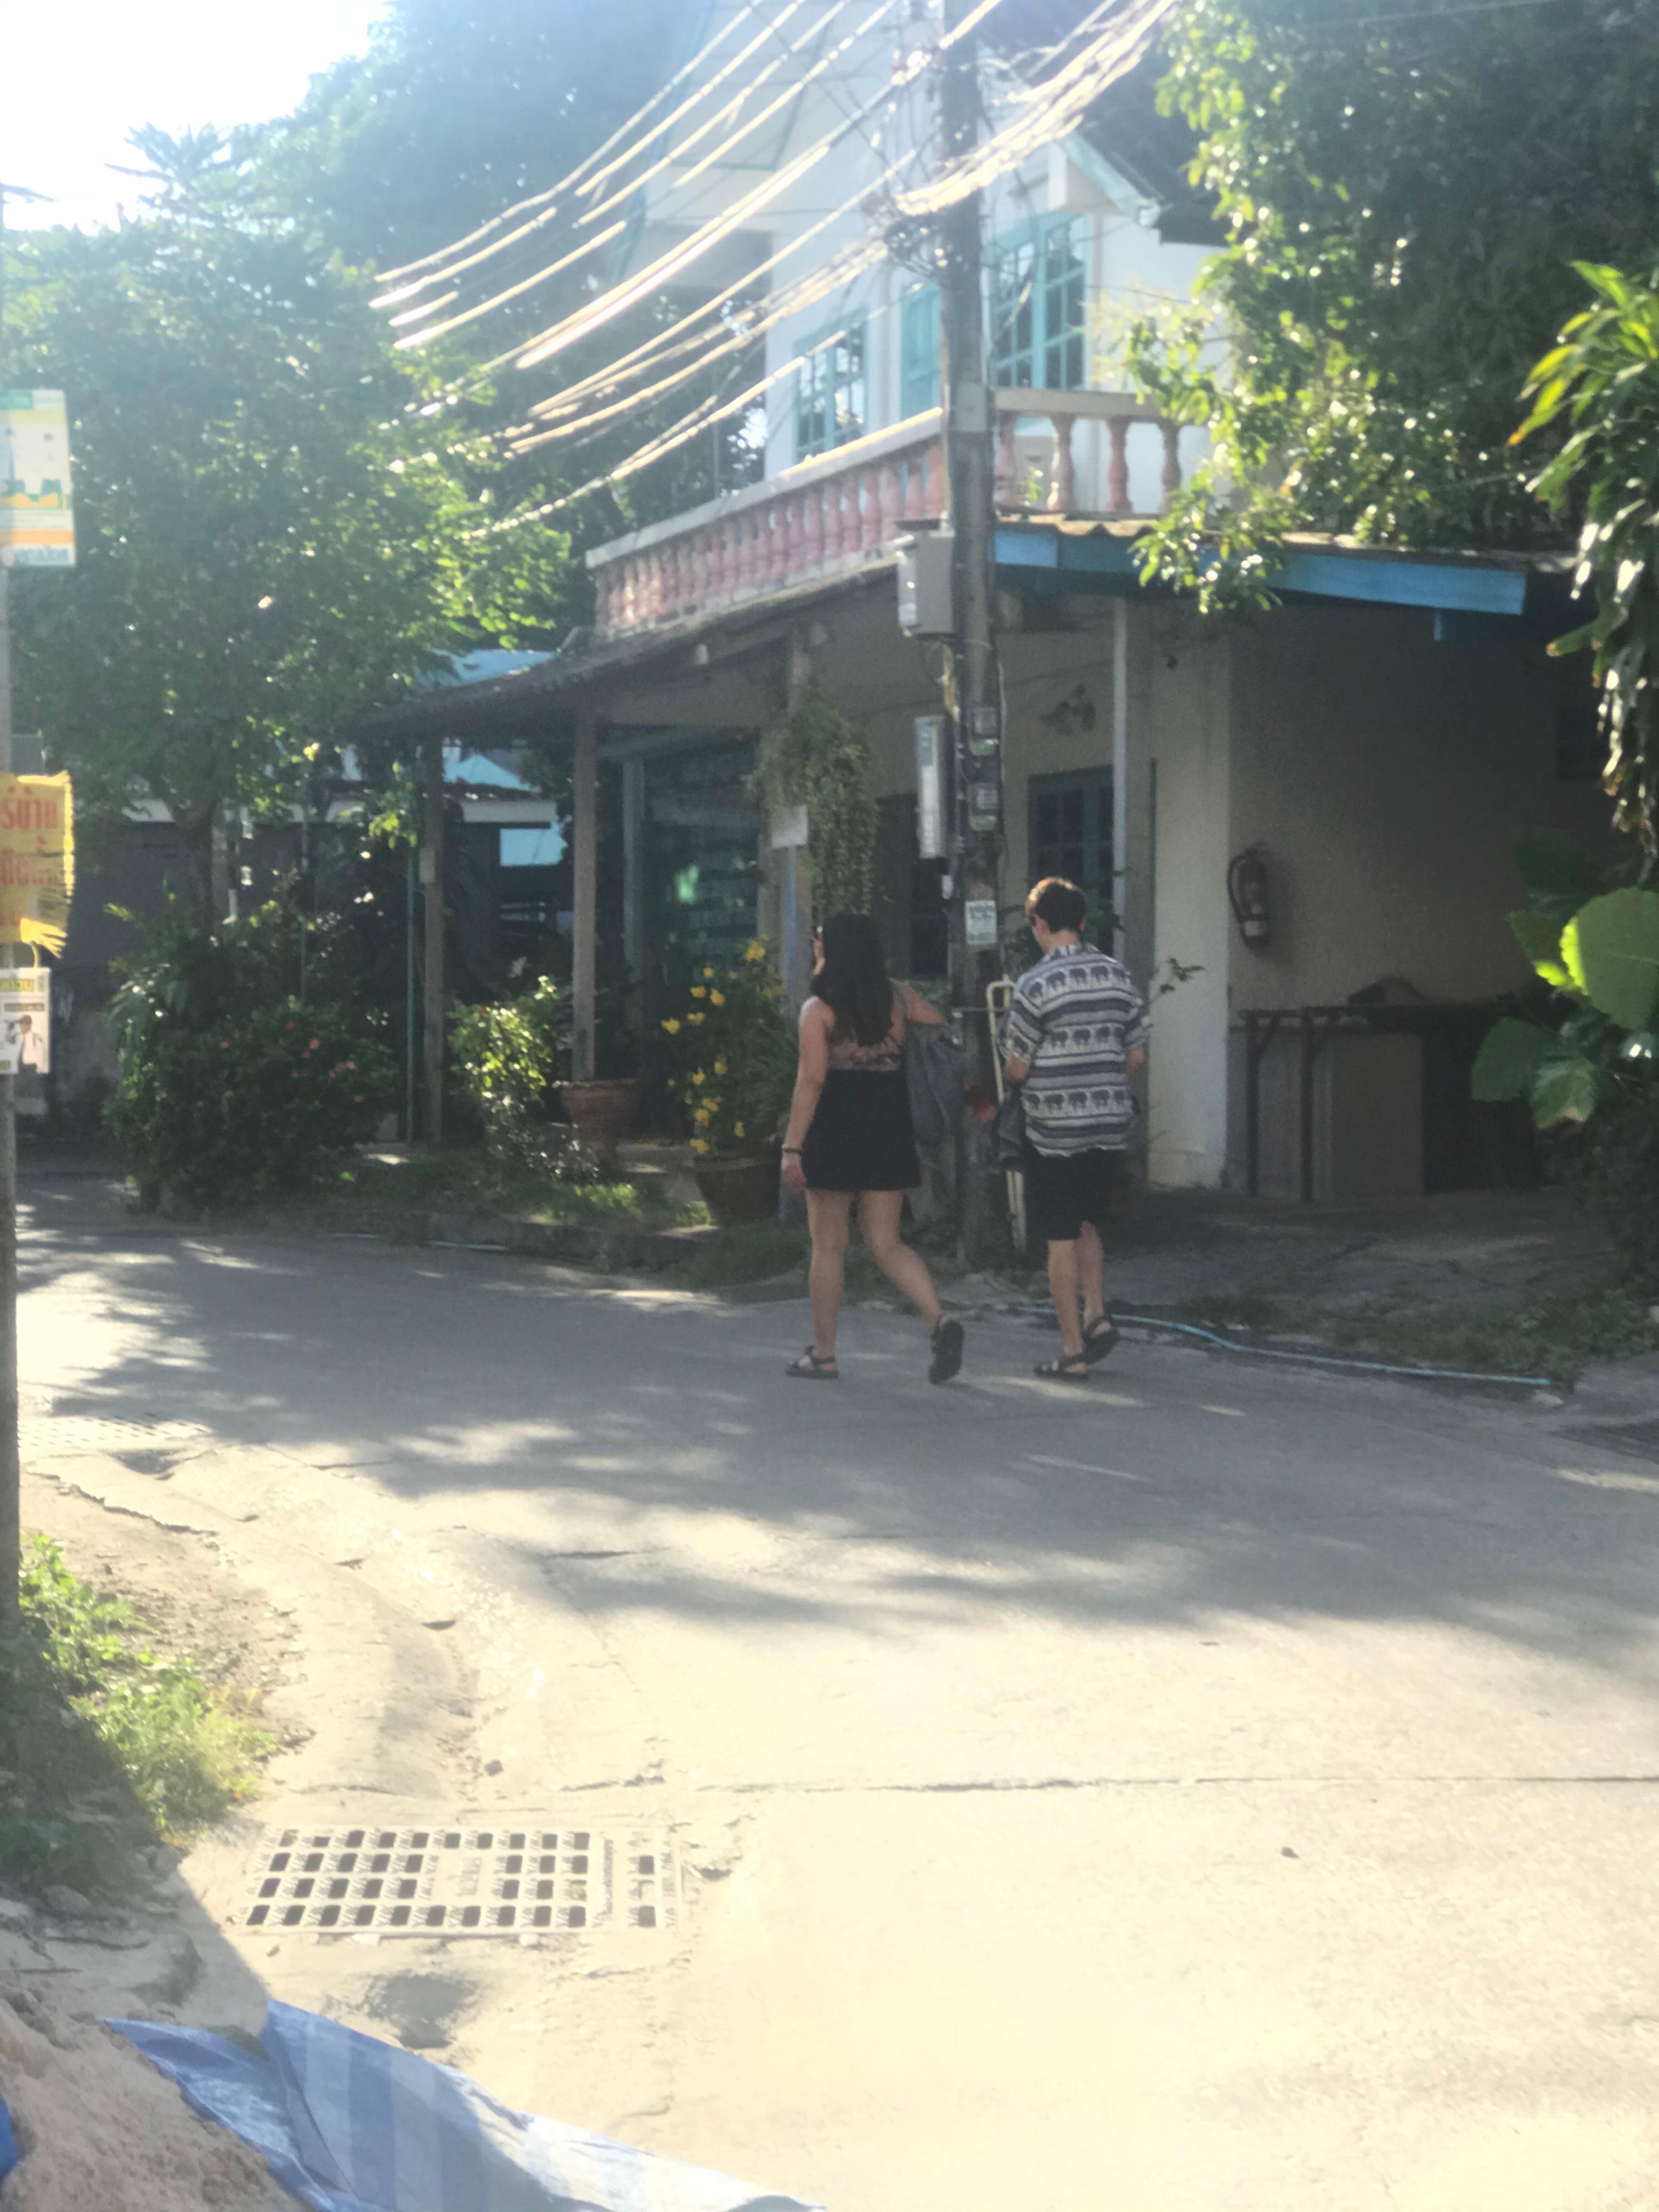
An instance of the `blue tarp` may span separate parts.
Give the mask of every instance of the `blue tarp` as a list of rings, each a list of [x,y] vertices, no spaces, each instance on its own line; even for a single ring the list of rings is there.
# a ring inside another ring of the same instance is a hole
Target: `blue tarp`
[[[504,2107],[466,2076],[313,2014],[273,2002],[256,2052],[203,2031],[118,2020],[107,2021],[177,2084],[196,2111],[235,2134],[264,2156],[277,2180],[316,2212],[817,2212],[795,2198],[764,2192],[708,2170],[680,2166],[596,2135]]]
[[[3,2181],[20,2162],[9,2114],[3,2098],[0,2098],[0,2183]]]

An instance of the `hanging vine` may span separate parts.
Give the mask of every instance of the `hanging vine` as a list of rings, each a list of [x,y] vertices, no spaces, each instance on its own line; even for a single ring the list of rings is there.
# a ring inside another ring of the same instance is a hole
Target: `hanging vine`
[[[821,916],[844,908],[867,913],[872,896],[877,813],[872,793],[872,760],[867,739],[816,682],[805,685],[785,720],[761,738],[751,788],[770,813],[805,805],[815,907]]]

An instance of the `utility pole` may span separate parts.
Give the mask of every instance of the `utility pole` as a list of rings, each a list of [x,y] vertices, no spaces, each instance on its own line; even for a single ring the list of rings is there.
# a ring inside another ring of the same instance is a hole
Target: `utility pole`
[[[445,998],[446,994],[445,830],[444,747],[441,732],[433,732],[422,740],[422,840],[419,871],[424,896],[424,985],[423,1010],[425,1136],[430,1146],[441,1146],[444,1132],[444,1079],[446,1059]]]
[[[0,1632],[16,1625],[20,1615],[21,1533],[21,1477],[18,1430],[16,1147],[14,1076],[0,1073]],[[10,773],[13,766],[12,695],[9,613],[10,567],[4,550],[0,548],[0,774]],[[15,188],[0,184],[0,385],[4,383],[7,358],[3,344],[5,293],[5,199]]]
[[[937,244],[939,270],[945,442],[955,553],[953,672],[957,744],[951,866],[951,968],[953,1001],[965,1010],[965,1039],[970,1071],[984,1092],[990,1092],[994,1046],[986,1007],[986,989],[998,973],[1001,794],[1000,690],[994,641],[994,400],[987,379],[981,197],[975,190],[940,216]],[[973,149],[981,121],[977,36],[970,31],[945,45],[940,87],[940,155],[947,167]],[[981,1244],[990,1200],[988,1180],[973,1170],[971,1152],[963,1188],[964,1247]],[[970,13],[969,0],[945,0],[943,25],[950,40]]]

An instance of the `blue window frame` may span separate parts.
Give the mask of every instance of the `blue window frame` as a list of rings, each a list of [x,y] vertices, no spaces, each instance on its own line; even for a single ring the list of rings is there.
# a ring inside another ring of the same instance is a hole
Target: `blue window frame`
[[[836,334],[817,343],[796,374],[796,457],[799,461],[830,450],[863,436],[867,423],[866,332],[863,317],[842,324]]]
[[[1089,932],[1094,941],[1109,944],[1114,927],[1114,804],[1112,769],[1109,766],[1030,778],[1028,788],[1028,872],[1032,881],[1059,875],[1078,885],[1089,902]]]
[[[1087,369],[1087,295],[1085,218],[1075,215],[1042,219],[996,252],[993,262],[993,361],[996,383],[1003,387],[1075,390],[1085,386]]]
[[[940,304],[938,286],[930,283],[916,288],[905,296],[901,306],[901,419],[905,419],[939,406],[941,397]]]

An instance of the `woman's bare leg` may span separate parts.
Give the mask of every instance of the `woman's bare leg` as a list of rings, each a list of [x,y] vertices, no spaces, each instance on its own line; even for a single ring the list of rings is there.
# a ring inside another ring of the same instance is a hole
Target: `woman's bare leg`
[[[809,1283],[814,1329],[814,1351],[820,1359],[832,1359],[836,1354],[838,1319],[843,1296],[845,1256],[849,1236],[851,1197],[845,1194],[810,1190],[805,1194],[811,1249]]]
[[[902,1241],[900,1231],[903,1194],[896,1192],[874,1192],[863,1194],[859,1200],[859,1218],[866,1244],[883,1273],[919,1310],[930,1331],[937,1328],[943,1316],[940,1304],[929,1271],[922,1259]]]

